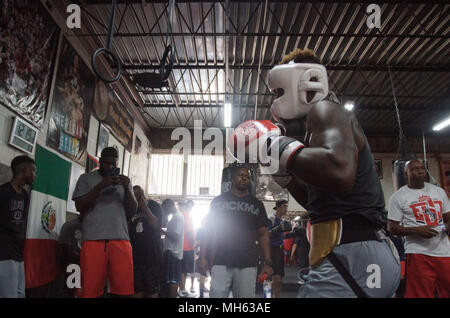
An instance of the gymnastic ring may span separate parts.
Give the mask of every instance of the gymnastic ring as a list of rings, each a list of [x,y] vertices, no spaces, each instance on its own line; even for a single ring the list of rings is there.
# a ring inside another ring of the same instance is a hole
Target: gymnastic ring
[[[174,60],[174,56],[171,45],[168,45],[165,50],[161,61],[160,70],[160,80],[164,82],[168,79],[173,68]],[[165,64],[169,54],[170,52],[170,55],[168,65]]]
[[[119,80],[121,76],[121,65],[120,61],[116,55],[106,48],[98,48],[93,54],[91,58],[91,61],[93,69],[95,73],[99,78],[105,82],[109,83],[113,83]],[[113,59],[117,66],[117,71],[116,75],[112,78],[105,78],[100,72],[98,68],[96,63],[96,59],[97,57],[100,53],[104,53],[108,55]]]

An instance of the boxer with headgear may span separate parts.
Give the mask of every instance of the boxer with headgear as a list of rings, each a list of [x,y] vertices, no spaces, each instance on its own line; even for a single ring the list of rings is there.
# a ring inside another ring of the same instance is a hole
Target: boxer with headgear
[[[284,135],[275,124],[265,121],[247,121],[238,126],[228,141],[229,151],[240,161],[256,156],[252,148],[265,147],[271,163],[276,162],[276,168],[271,173],[275,181],[287,190],[309,213],[311,228],[311,247],[309,255],[311,269],[305,283],[300,290],[299,297],[393,297],[400,281],[400,263],[391,242],[382,234],[386,221],[386,215],[384,195],[376,172],[373,158],[367,140],[353,112],[347,111],[329,89],[326,69],[311,50],[296,50],[283,58],[281,64],[274,67],[268,74],[268,86],[277,96],[272,103],[271,112],[276,121],[283,123],[300,122],[306,129],[306,134],[303,142]],[[266,164],[263,152],[256,152],[257,161]]]

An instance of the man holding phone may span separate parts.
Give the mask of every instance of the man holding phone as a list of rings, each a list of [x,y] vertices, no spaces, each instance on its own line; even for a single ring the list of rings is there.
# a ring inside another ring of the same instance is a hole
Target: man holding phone
[[[127,176],[121,175],[120,170],[117,166],[118,160],[118,152],[116,148],[108,147],[102,150],[100,161],[100,169],[81,175],[77,182],[72,198],[81,217],[82,245],[80,261],[82,285],[80,297],[87,298],[94,298],[102,295],[107,277],[109,282],[109,291],[112,295],[129,296],[134,295],[132,250],[126,221],[137,211],[137,203],[130,180]]]

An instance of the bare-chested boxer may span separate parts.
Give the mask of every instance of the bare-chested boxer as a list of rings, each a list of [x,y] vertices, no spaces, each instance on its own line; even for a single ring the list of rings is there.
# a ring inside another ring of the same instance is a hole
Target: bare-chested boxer
[[[281,65],[277,65],[268,73],[268,87],[278,94],[271,107],[272,116],[281,123],[296,122],[306,126],[306,135],[303,142],[276,133],[279,128],[269,121],[247,121],[237,127],[231,138],[239,148],[239,141],[245,140],[245,134],[255,134],[244,143],[249,150],[252,142],[267,145],[271,159],[277,160],[278,171],[272,174],[277,183],[286,188],[297,201],[309,212],[311,227],[311,247],[309,255],[311,267],[305,283],[300,290],[298,297],[393,297],[400,281],[400,264],[396,253],[382,231],[386,223],[386,214],[384,196],[375,168],[372,154],[365,136],[354,114],[346,110],[329,91],[326,69],[311,50],[297,50],[283,58]],[[236,155],[236,148],[232,147],[230,151]]]

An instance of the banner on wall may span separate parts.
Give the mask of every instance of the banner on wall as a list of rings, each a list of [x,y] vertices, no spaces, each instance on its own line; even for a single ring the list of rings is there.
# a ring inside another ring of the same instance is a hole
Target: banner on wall
[[[59,29],[40,2],[32,0],[27,1],[3,0],[0,3],[0,104],[5,106],[17,113],[40,129],[44,120],[57,49]]]
[[[57,73],[52,104],[51,114],[47,139],[47,145],[72,160],[83,166],[86,164],[87,144],[90,117],[92,108],[92,102],[94,90],[91,84],[96,80],[86,65],[65,38],[62,45],[60,61]]]
[[[440,161],[441,179],[442,187],[446,192],[448,197],[450,197],[450,159],[441,159]]]
[[[102,81],[98,80],[96,85],[93,106],[95,115],[101,123],[106,124],[113,134],[125,148],[127,151],[131,152],[133,139],[134,121],[125,108],[115,95],[112,89]]]
[[[36,178],[31,193],[30,206],[24,252],[24,256],[26,288],[33,288],[48,284],[56,278],[60,270],[56,257],[57,249],[57,242],[60,230],[65,221],[71,164],[57,155],[49,151],[38,145],[36,149]]]

